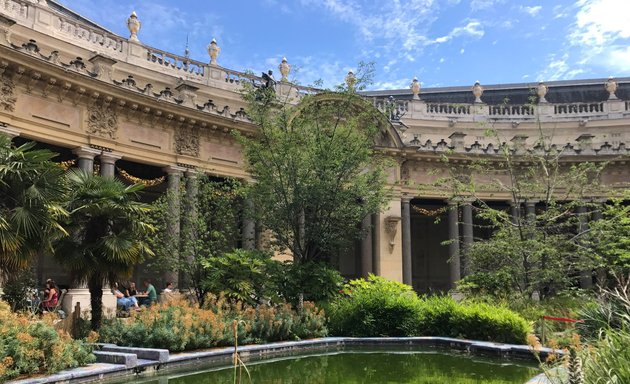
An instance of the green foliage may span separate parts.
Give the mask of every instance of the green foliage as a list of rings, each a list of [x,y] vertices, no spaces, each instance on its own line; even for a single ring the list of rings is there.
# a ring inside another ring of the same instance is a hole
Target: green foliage
[[[251,304],[271,302],[276,303],[286,301],[296,306],[300,304],[300,294],[304,300],[320,303],[327,302],[337,295],[343,283],[343,279],[339,272],[323,263],[310,262],[303,264],[297,264],[290,262],[281,262],[273,260],[269,254],[258,251],[237,249],[231,252],[211,257],[201,261],[206,278],[200,283],[205,291],[216,295],[223,294],[230,300]]]
[[[606,204],[603,209],[603,220],[599,220],[591,224],[591,230],[589,234],[589,240],[588,249],[600,257],[601,263],[600,268],[619,274],[626,274],[630,273],[630,205],[623,203],[630,200],[630,191],[626,191],[622,198],[612,200],[610,204]]]
[[[24,310],[34,312],[35,308],[31,307],[33,305],[26,300],[33,295],[32,289],[36,286],[34,270],[27,268],[15,271],[9,275],[3,283],[3,293],[1,299],[6,301],[10,306],[13,311],[20,311]]]
[[[96,176],[80,170],[71,170],[65,175],[70,189],[68,208],[70,214],[67,226],[70,236],[61,239],[56,248],[56,256],[76,279],[87,281],[91,296],[92,320],[93,330],[98,328],[102,314],[102,295],[103,281],[115,282],[121,276],[128,275],[134,266],[142,261],[144,257],[153,254],[143,239],[155,229],[143,220],[144,214],[151,208],[147,205],[136,201],[138,193],[144,186],[138,184],[127,186],[115,179]]]
[[[222,296],[206,298],[203,309],[184,301],[177,301],[156,305],[134,314],[130,319],[111,319],[106,321],[100,331],[101,341],[129,346],[170,349],[171,352],[234,345],[232,325],[235,319],[238,323],[238,344],[245,344],[320,337],[326,336],[325,319],[324,313],[311,303],[306,303],[301,311],[297,312],[287,304],[273,306],[261,304],[255,307],[228,300]]]
[[[49,150],[34,150],[35,143],[28,143],[15,148],[9,138],[0,133],[0,272],[8,273],[26,267],[39,250],[51,248],[51,239],[66,234],[60,223],[67,213],[62,205],[66,190],[62,181],[63,168],[50,160],[57,155]]]
[[[502,342],[524,343],[530,328],[529,323],[517,314],[505,308],[483,303],[457,303],[452,298],[439,296],[420,298],[412,291],[411,287],[371,275],[368,280],[353,280],[342,290],[346,295],[337,299],[330,305],[329,316],[331,333],[338,335],[367,337],[372,336],[436,336],[455,337]]]
[[[330,304],[329,313],[329,325],[332,334],[356,337],[383,336],[408,336],[417,335],[418,320],[420,317],[421,303],[411,287],[376,276],[370,275],[367,281],[360,279],[350,281],[343,289],[344,296],[338,298]]]
[[[353,89],[341,89],[337,92],[320,93],[316,95],[306,95],[297,102],[280,97],[270,88],[258,88],[245,84],[244,98],[247,103],[247,114],[259,128],[258,135],[252,138],[237,136],[244,150],[248,171],[256,181],[250,186],[248,195],[256,209],[253,213],[258,223],[272,232],[273,243],[280,249],[290,249],[296,263],[311,261],[328,261],[341,251],[348,249],[361,234],[359,223],[367,215],[379,211],[386,201],[384,161],[374,148],[376,137],[387,129],[388,121],[368,101],[357,95]],[[368,65],[363,72],[371,72]]]
[[[35,321],[23,315],[12,313],[7,304],[0,302],[0,381],[3,382],[21,375],[50,374],[64,369],[78,367],[96,361],[89,346],[82,341],[75,341],[66,333],[56,331],[47,319]]]
[[[202,282],[203,288],[208,292],[217,294],[222,293],[230,300],[243,302],[249,304],[259,303],[276,297],[276,286],[269,273],[272,265],[278,262],[272,260],[270,255],[259,251],[237,249],[231,252],[204,259],[200,262],[205,271],[205,278]]]
[[[274,281],[279,294],[283,299],[295,306],[299,305],[301,299],[321,304],[329,302],[337,296],[344,283],[344,279],[337,269],[331,267],[325,263],[319,262],[308,262],[301,264],[290,262],[272,264],[270,279]]]

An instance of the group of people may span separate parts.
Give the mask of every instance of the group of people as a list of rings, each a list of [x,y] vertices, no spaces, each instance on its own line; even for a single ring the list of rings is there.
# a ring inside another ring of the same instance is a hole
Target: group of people
[[[133,308],[135,310],[141,310],[141,305],[150,306],[156,302],[157,302],[157,293],[155,288],[148,279],[143,281],[145,292],[138,292],[136,288],[135,282],[129,282],[128,287],[122,286],[115,282],[112,287],[112,291],[117,300],[117,306],[122,307],[126,312]]]

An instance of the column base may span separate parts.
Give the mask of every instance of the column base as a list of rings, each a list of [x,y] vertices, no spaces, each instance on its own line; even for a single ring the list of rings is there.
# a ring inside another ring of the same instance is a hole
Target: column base
[[[65,296],[62,304],[62,308],[67,315],[72,314],[77,303],[80,303],[81,312],[92,310],[91,309],[90,291],[86,288],[73,288],[68,290]],[[115,315],[116,309],[116,297],[112,294],[110,290],[103,289],[102,303],[103,307],[103,311],[105,316]]]

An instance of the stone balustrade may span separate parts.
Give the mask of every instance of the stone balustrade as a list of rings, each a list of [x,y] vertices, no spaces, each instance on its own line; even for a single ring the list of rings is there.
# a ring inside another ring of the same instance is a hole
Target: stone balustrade
[[[56,37],[88,51],[85,55],[100,55],[172,76],[174,80],[181,79],[194,84],[199,84],[234,92],[238,92],[243,81],[263,82],[261,78],[247,73],[227,69],[215,64],[204,63],[147,46],[136,40],[124,38],[55,10],[53,6],[39,0],[0,0],[0,13],[33,30]],[[426,102],[421,99],[397,100],[390,98],[373,98],[374,105],[394,121],[413,119],[447,121],[452,125],[459,122],[502,121],[517,123],[531,121],[581,121],[627,117],[630,113],[630,101],[611,99],[602,102],[558,104],[544,102],[537,104],[513,105],[508,104],[488,105],[481,102],[471,103],[444,103]],[[31,37],[17,36],[12,46],[32,54],[38,54],[59,65],[59,54],[52,50],[47,57],[39,51],[36,42],[21,44]],[[92,77],[99,72],[95,70],[91,71],[87,62],[80,61],[81,67],[76,67],[77,59],[65,66]],[[291,87],[298,98],[302,95],[316,93],[317,89],[284,83],[285,88]],[[118,73],[116,77],[124,79],[129,73]],[[167,89],[159,93],[162,98],[171,91]],[[231,109],[240,110],[241,105],[233,105]],[[190,103],[190,107],[206,108]],[[151,91],[145,89],[144,94],[152,95]],[[125,82],[114,82],[125,87]]]
[[[550,103],[515,105],[511,104],[489,105],[481,103],[441,103],[425,102],[421,100],[393,100],[389,98],[374,98],[373,103],[378,109],[387,114],[391,114],[393,110],[406,119],[433,120],[442,120],[449,121],[454,119],[458,122],[495,121],[505,120],[510,121],[521,121],[580,120],[585,118],[594,119],[620,118],[626,116],[630,116],[630,102],[616,99],[593,103],[576,103],[556,104]]]

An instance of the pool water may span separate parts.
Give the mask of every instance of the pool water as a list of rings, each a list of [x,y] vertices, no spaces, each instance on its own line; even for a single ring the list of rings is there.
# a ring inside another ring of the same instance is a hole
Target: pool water
[[[535,366],[527,363],[476,357],[462,354],[445,353],[438,350],[410,351],[394,350],[385,351],[346,350],[339,352],[283,358],[246,363],[250,376],[242,369],[240,383],[267,384],[327,384],[400,383],[434,384],[438,383],[457,384],[471,384],[475,383],[492,384],[523,384],[540,372]],[[235,384],[233,367],[205,369],[201,368],[194,372],[173,374],[135,380],[128,382],[151,384]]]

